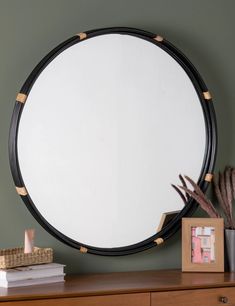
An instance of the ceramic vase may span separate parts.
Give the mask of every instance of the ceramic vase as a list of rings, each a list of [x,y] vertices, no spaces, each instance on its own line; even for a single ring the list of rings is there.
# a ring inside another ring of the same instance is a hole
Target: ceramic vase
[[[230,272],[235,272],[235,230],[225,229],[225,237],[227,261],[228,261],[228,268]]]

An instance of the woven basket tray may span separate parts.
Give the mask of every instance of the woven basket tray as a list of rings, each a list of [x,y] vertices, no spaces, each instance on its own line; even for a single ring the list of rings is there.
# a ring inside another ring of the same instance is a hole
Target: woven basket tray
[[[0,269],[5,269],[17,267],[22,266],[33,265],[47,263],[51,263],[53,260],[53,250],[50,248],[42,248],[34,247],[34,249],[32,253],[25,254],[24,252],[24,248],[4,249],[0,250]]]

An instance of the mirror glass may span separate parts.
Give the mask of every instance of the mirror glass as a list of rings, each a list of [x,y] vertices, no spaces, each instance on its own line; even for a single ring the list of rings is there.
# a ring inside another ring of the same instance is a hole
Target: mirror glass
[[[176,60],[156,44],[134,36],[109,33],[87,39],[68,48],[55,57],[39,75],[27,98],[19,123],[18,138],[18,162],[24,184],[37,210],[50,225],[67,237],[86,245],[99,248],[114,248],[130,246],[155,235],[163,213],[183,209],[183,203],[170,184],[178,182],[178,173],[187,174],[195,180],[199,178],[203,164],[206,144],[205,124],[201,103],[197,93],[189,77]]]

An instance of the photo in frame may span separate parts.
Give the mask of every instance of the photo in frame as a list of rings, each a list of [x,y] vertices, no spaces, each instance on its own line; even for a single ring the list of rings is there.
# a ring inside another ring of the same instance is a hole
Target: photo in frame
[[[221,218],[182,218],[182,272],[224,272],[224,220]]]

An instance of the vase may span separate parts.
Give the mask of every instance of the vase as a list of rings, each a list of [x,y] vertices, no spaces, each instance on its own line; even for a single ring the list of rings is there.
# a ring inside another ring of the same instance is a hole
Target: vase
[[[230,272],[235,272],[235,230],[225,229],[225,237],[227,261],[228,261],[228,268]]]

